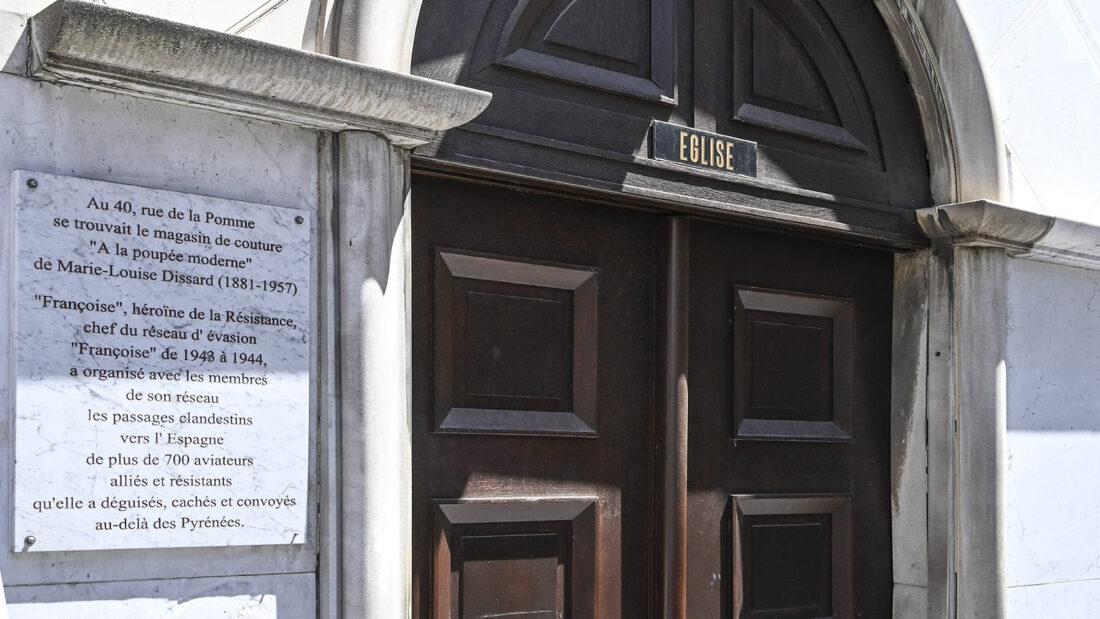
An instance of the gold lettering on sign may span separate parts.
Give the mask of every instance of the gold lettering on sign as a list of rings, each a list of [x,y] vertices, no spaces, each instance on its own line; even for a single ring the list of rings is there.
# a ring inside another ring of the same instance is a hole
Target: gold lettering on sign
[[[713,136],[696,134],[685,130],[680,130],[678,156],[680,162],[698,164],[703,166],[731,171],[735,171],[735,162],[734,155],[735,145],[734,141]]]

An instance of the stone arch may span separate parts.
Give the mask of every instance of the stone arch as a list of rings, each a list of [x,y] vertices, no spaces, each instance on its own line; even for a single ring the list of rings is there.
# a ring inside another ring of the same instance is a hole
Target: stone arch
[[[405,73],[409,73],[414,38],[422,0],[337,0],[333,10],[333,29],[336,38],[331,48],[336,56],[384,69]]]
[[[884,19],[912,86],[914,99],[918,108],[929,160],[932,200],[938,204],[976,200],[1005,200],[1007,180],[1004,150],[992,99],[985,77],[985,71],[957,0],[947,0],[943,3],[922,3],[919,9],[914,7],[914,0],[876,0],[875,4]],[[334,53],[340,57],[399,72],[409,72],[412,61],[412,50],[421,4],[420,0],[389,2],[381,0],[348,0],[333,9]],[[408,599],[409,584],[403,581],[400,591],[393,591],[394,604],[401,605]]]
[[[875,0],[876,4],[897,46],[904,67],[910,78],[921,114],[930,163],[933,199],[939,204],[982,199],[1000,201],[1007,200],[1007,169],[1003,143],[985,69],[976,48],[963,12],[955,0],[937,3],[921,3],[918,9],[911,0]]]

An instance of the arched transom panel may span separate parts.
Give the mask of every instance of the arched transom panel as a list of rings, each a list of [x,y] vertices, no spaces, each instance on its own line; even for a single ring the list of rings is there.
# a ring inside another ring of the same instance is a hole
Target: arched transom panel
[[[711,211],[724,211],[890,239],[915,238],[911,210],[929,204],[928,167],[917,107],[887,29],[871,2],[850,0],[581,0],[424,0],[412,61],[417,74],[492,91],[495,99],[482,118],[420,151],[423,161],[471,165],[496,173],[514,173],[589,188],[619,191]],[[708,150],[736,140],[740,148],[749,143],[754,165],[734,169]],[[690,140],[693,134],[703,150],[690,161]],[[654,130],[654,122],[672,124],[663,134]],[[682,150],[684,160],[657,155]]]

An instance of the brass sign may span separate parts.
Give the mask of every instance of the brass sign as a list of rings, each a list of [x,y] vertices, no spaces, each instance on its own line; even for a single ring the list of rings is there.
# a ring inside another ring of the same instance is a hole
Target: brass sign
[[[714,170],[719,170],[752,177],[756,177],[757,146],[755,142],[734,138],[659,121],[653,121],[652,155],[654,159],[664,160]]]

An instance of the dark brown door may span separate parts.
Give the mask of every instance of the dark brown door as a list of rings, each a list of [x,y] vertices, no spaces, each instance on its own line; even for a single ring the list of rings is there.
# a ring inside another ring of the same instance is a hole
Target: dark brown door
[[[823,617],[889,617],[891,612],[891,570],[888,459],[892,258],[888,253],[697,222],[690,229],[688,488],[688,617],[731,617],[761,619],[805,619]]]
[[[652,410],[652,218],[648,215],[518,192],[496,191],[449,182],[418,178],[413,209],[414,517],[416,617],[479,619],[501,617],[531,619],[649,617],[653,537]]]
[[[559,618],[745,618],[888,617],[891,609],[888,454],[890,255],[882,252],[521,192],[417,176],[413,210],[414,618]],[[688,399],[666,397],[679,372],[686,374]]]

